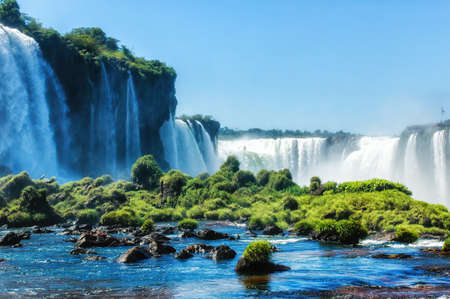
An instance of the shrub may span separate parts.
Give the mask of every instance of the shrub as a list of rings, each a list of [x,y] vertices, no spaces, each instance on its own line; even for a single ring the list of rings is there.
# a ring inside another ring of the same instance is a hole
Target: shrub
[[[34,184],[27,172],[22,172],[15,176],[8,176],[5,178],[10,178],[0,186],[0,192],[3,193],[7,200],[11,200],[14,199],[19,198],[23,189],[28,186],[33,186]]]
[[[7,217],[8,225],[10,227],[25,227],[34,225],[34,222],[31,215],[28,213],[19,211],[11,214]]]
[[[239,171],[240,163],[236,156],[235,156],[232,155],[227,157],[226,161],[222,164],[220,168],[223,169],[228,170],[234,173],[238,171]]]
[[[403,243],[412,243],[418,240],[419,236],[419,234],[414,230],[408,227],[404,226],[398,226],[395,233],[395,241]]]
[[[445,252],[450,252],[450,237],[448,237],[444,242],[444,244],[442,250]]]
[[[266,263],[269,261],[272,254],[272,249],[270,243],[267,241],[254,241],[249,244],[246,248],[242,257],[246,260],[251,263]]]
[[[374,192],[388,190],[397,190],[406,194],[407,195],[411,195],[412,193],[408,188],[403,185],[398,183],[394,183],[387,180],[379,179],[370,179],[372,180],[350,182],[346,182],[342,183],[337,186],[336,192]]]
[[[325,183],[324,182],[323,187],[325,192],[333,193],[335,192],[337,188],[337,183],[335,182],[329,181]]]
[[[234,184],[239,187],[238,188],[251,186],[252,185],[256,183],[256,180],[252,172],[243,170],[240,170],[236,172],[235,173],[233,177],[233,184]]]
[[[147,234],[149,234],[153,231],[154,227],[154,223],[153,220],[149,219],[148,219],[146,220],[145,220],[141,227],[141,231]]]
[[[175,198],[179,196],[181,193],[183,188],[186,184],[187,180],[187,176],[185,175],[179,171],[175,170],[170,170],[170,171],[163,176],[162,176],[160,180],[161,192],[164,198],[171,197]]]
[[[103,176],[96,178],[93,183],[96,187],[100,186],[104,186],[110,184],[114,182],[113,178],[109,175],[103,175]]]
[[[313,176],[310,180],[310,185],[309,190],[310,188],[310,193],[317,195],[319,195],[323,193],[323,191],[321,187],[321,180],[319,177],[315,176]]]
[[[178,223],[178,228],[184,230],[193,230],[197,228],[198,228],[198,223],[196,220],[187,218],[179,222]]]
[[[264,170],[259,171],[256,178],[256,182],[261,186],[266,186],[268,184],[271,172],[267,170],[263,169]]]
[[[196,205],[198,206],[194,206],[186,212],[186,214],[189,218],[196,219],[201,219],[204,217],[204,213],[203,209],[200,206]]]
[[[310,221],[304,220],[300,220],[302,221],[298,221],[294,226],[294,229],[297,234],[300,235],[309,235],[314,229],[314,224]]]
[[[124,210],[120,210],[109,212],[107,213],[102,216],[100,221],[102,225],[117,225],[123,227],[135,227],[139,225],[139,219],[132,210],[128,209],[122,209]]]
[[[298,208],[298,202],[293,198],[289,196],[287,197],[285,197],[282,202],[283,208],[283,209],[288,210],[297,210]]]
[[[286,174],[278,172],[272,172],[270,176],[269,181],[267,185],[270,188],[278,191],[289,188],[290,186],[294,185],[294,184],[291,179],[289,179],[286,175]]]
[[[143,186],[144,189],[151,190],[157,188],[163,173],[155,160],[152,155],[146,155],[141,157],[133,164],[131,172],[131,178],[133,183]]]
[[[336,230],[338,234],[338,241],[343,244],[357,244],[363,238],[367,237],[368,233],[366,228],[362,226],[360,222],[349,220],[341,220],[336,223]]]
[[[85,209],[79,211],[76,216],[78,224],[94,224],[98,223],[99,218],[99,214],[97,210],[93,209]]]
[[[219,218],[219,212],[216,210],[212,211],[207,211],[205,214],[205,218],[209,220],[218,220]]]

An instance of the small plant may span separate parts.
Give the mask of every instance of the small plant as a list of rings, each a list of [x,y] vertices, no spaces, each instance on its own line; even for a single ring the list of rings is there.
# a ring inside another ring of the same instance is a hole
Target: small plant
[[[282,203],[283,205],[283,209],[288,210],[297,210],[298,208],[298,202],[293,198],[289,196],[285,198],[284,198]]]
[[[159,166],[155,160],[152,155],[146,155],[141,157],[133,164],[131,172],[131,178],[133,183],[140,185],[144,188],[148,190],[153,190],[159,186],[160,179],[163,175],[163,173]]]
[[[450,252],[450,237],[448,237],[444,242],[444,244],[442,250],[442,251],[446,252]]]
[[[393,240],[403,243],[412,243],[418,240],[419,236],[419,234],[415,231],[405,226],[398,226],[395,233],[395,239]]]
[[[153,220],[149,219],[148,219],[146,220],[145,220],[141,227],[141,231],[144,233],[149,234],[153,231],[154,227],[154,223]]]
[[[343,244],[357,244],[363,238],[367,237],[368,233],[366,228],[362,226],[360,222],[355,221],[351,220],[342,220],[337,222],[336,229],[338,233],[339,242]]]
[[[188,230],[193,230],[197,228],[198,228],[198,221],[192,219],[187,218],[182,220],[178,223],[178,227],[179,229]]]
[[[258,263],[268,263],[272,254],[272,249],[270,243],[267,241],[254,241],[249,244],[246,248],[243,255],[243,258],[248,261],[248,262],[257,264]]]

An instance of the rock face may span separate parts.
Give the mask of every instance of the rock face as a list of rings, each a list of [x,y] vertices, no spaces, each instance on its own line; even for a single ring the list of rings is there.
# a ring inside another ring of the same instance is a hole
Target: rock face
[[[8,232],[0,241],[0,246],[14,246],[20,244],[21,239],[19,235],[13,232]]]
[[[96,247],[106,247],[127,246],[131,246],[135,244],[131,241],[126,239],[119,239],[101,232],[88,232],[82,234],[79,238],[75,244],[75,247],[85,248]]]
[[[122,263],[130,263],[139,261],[145,259],[149,258],[152,256],[148,250],[142,247],[137,247],[137,246],[130,249],[123,254],[118,258],[117,262]]]
[[[270,225],[266,227],[262,233],[264,235],[281,235],[283,234],[283,230],[278,227],[274,225]]]
[[[266,274],[290,270],[290,267],[273,263],[269,261],[264,263],[251,263],[242,257],[238,262],[235,269],[238,274]]]
[[[232,240],[236,239],[234,237],[224,233],[219,232],[209,229],[205,229],[203,230],[199,230],[197,233],[197,238],[201,239],[202,240],[214,240],[227,239]]]

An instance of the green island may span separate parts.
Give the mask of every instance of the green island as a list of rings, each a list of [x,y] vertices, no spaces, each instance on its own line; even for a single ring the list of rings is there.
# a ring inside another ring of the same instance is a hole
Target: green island
[[[111,176],[105,175],[94,179],[89,177],[60,185],[53,179],[32,180],[26,172],[0,178],[0,224],[15,227],[46,225],[75,221],[79,224],[88,224],[124,227],[137,227],[150,220],[157,222],[179,221],[184,219],[230,221],[244,223],[252,230],[263,230],[269,228],[277,230],[289,229],[299,235],[309,235],[316,239],[355,245],[369,233],[395,233],[395,240],[402,242],[414,242],[422,235],[448,236],[450,231],[450,213],[445,206],[414,200],[409,190],[403,185],[380,179],[339,183],[322,181],[317,177],[312,177],[310,186],[300,186],[293,182],[289,170],[272,171],[262,170],[256,176],[249,171],[239,169],[239,161],[231,155],[214,175],[201,174],[196,177],[191,177],[177,170],[163,172],[150,154],[138,159],[133,166],[130,181],[114,181]],[[187,220],[185,225],[194,225]]]

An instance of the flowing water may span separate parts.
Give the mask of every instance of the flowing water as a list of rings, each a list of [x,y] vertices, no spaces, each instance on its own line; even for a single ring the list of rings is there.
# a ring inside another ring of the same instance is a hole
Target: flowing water
[[[420,248],[442,246],[442,242],[431,240],[422,240],[410,245],[369,240],[364,241],[357,248],[325,244],[299,237],[288,236],[264,237],[281,250],[273,254],[273,261],[291,267],[290,271],[264,276],[238,276],[233,269],[248,243],[254,239],[243,234],[246,230],[241,227],[216,225],[213,229],[231,234],[241,234],[242,239],[233,241],[224,240],[203,242],[215,246],[224,244],[229,246],[237,252],[236,258],[225,261],[215,262],[200,255],[182,262],[169,254],[130,264],[118,264],[116,258],[130,247],[100,248],[92,248],[100,255],[106,257],[107,261],[84,261],[82,256],[69,255],[74,243],[63,242],[70,236],[60,236],[53,234],[33,234],[30,240],[23,240],[23,248],[1,248],[0,255],[5,261],[0,263],[0,296],[27,295],[42,296],[80,296],[84,294],[103,296],[150,296],[192,298],[234,298],[264,296],[284,298],[288,297],[297,298],[299,292],[308,291],[328,290],[350,285],[401,286],[424,283],[441,286],[449,286],[450,278],[443,275],[433,275],[415,267],[429,265],[450,266],[450,260],[421,253]],[[370,256],[379,253],[393,254],[402,253],[413,255],[411,259],[403,260],[374,259]],[[190,244],[199,243],[194,239],[180,239],[175,235],[171,235],[171,245],[179,250]]]
[[[141,152],[139,122],[139,106],[135,91],[133,80],[131,73],[129,71],[129,77],[127,81],[127,87],[126,110],[126,168],[131,169],[132,164],[141,156]]]

